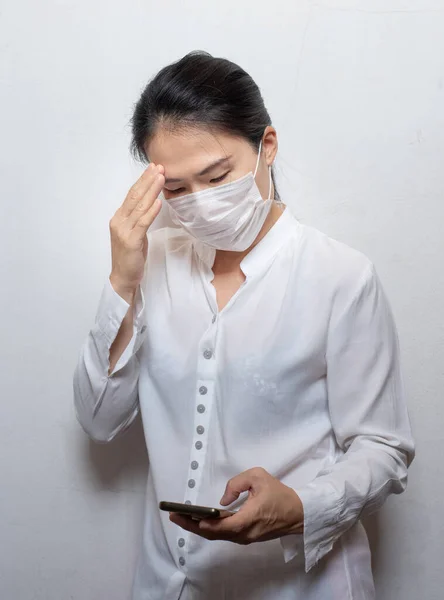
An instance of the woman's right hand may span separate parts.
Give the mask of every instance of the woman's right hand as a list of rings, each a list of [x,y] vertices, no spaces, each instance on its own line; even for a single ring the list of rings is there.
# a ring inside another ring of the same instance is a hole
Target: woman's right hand
[[[110,277],[110,282],[117,293],[131,304],[138,287],[143,277],[148,247],[147,231],[160,211],[161,201],[158,197],[165,183],[163,166],[150,164],[138,180],[130,189],[122,205],[117,211],[110,222],[110,226],[112,261],[112,269]]]

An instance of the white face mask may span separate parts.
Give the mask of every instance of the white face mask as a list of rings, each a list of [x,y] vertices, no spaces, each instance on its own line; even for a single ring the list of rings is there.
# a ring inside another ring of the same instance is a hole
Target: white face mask
[[[172,219],[175,223],[183,227],[189,234],[218,250],[243,251],[250,247],[259,233],[268,214],[273,201],[270,197],[272,188],[271,167],[269,167],[269,186],[268,199],[264,201],[256,184],[255,179],[259,163],[262,141],[261,143],[255,170],[236,180],[216,187],[212,187],[167,201]]]

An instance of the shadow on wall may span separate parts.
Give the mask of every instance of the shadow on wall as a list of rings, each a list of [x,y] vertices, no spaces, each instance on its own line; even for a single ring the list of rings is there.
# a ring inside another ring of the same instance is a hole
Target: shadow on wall
[[[122,489],[137,491],[144,490],[149,465],[140,413],[125,434],[118,435],[112,442],[105,444],[99,444],[89,440],[87,460],[97,482],[101,488]]]

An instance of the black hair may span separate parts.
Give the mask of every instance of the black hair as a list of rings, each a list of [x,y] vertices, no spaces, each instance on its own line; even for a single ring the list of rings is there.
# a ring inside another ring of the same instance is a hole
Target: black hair
[[[134,157],[144,163],[148,160],[144,147],[154,134],[159,124],[173,128],[193,125],[198,126],[206,126],[239,136],[249,142],[257,152],[265,129],[272,122],[258,87],[249,74],[236,64],[224,58],[216,58],[203,51],[196,51],[188,54],[178,61],[165,67],[147,84],[135,106],[131,120],[132,132],[131,151]],[[275,185],[275,198],[278,198]]]

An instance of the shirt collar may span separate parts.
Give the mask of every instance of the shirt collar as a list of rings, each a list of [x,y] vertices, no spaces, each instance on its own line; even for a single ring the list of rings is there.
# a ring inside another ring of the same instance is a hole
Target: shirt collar
[[[279,250],[289,238],[293,234],[298,230],[299,224],[295,217],[294,217],[287,206],[284,211],[267,233],[253,249],[245,256],[240,265],[241,268],[247,278],[253,276],[263,270],[268,265]],[[193,246],[198,256],[208,269],[211,270],[214,263],[216,250],[197,239],[193,239]]]

